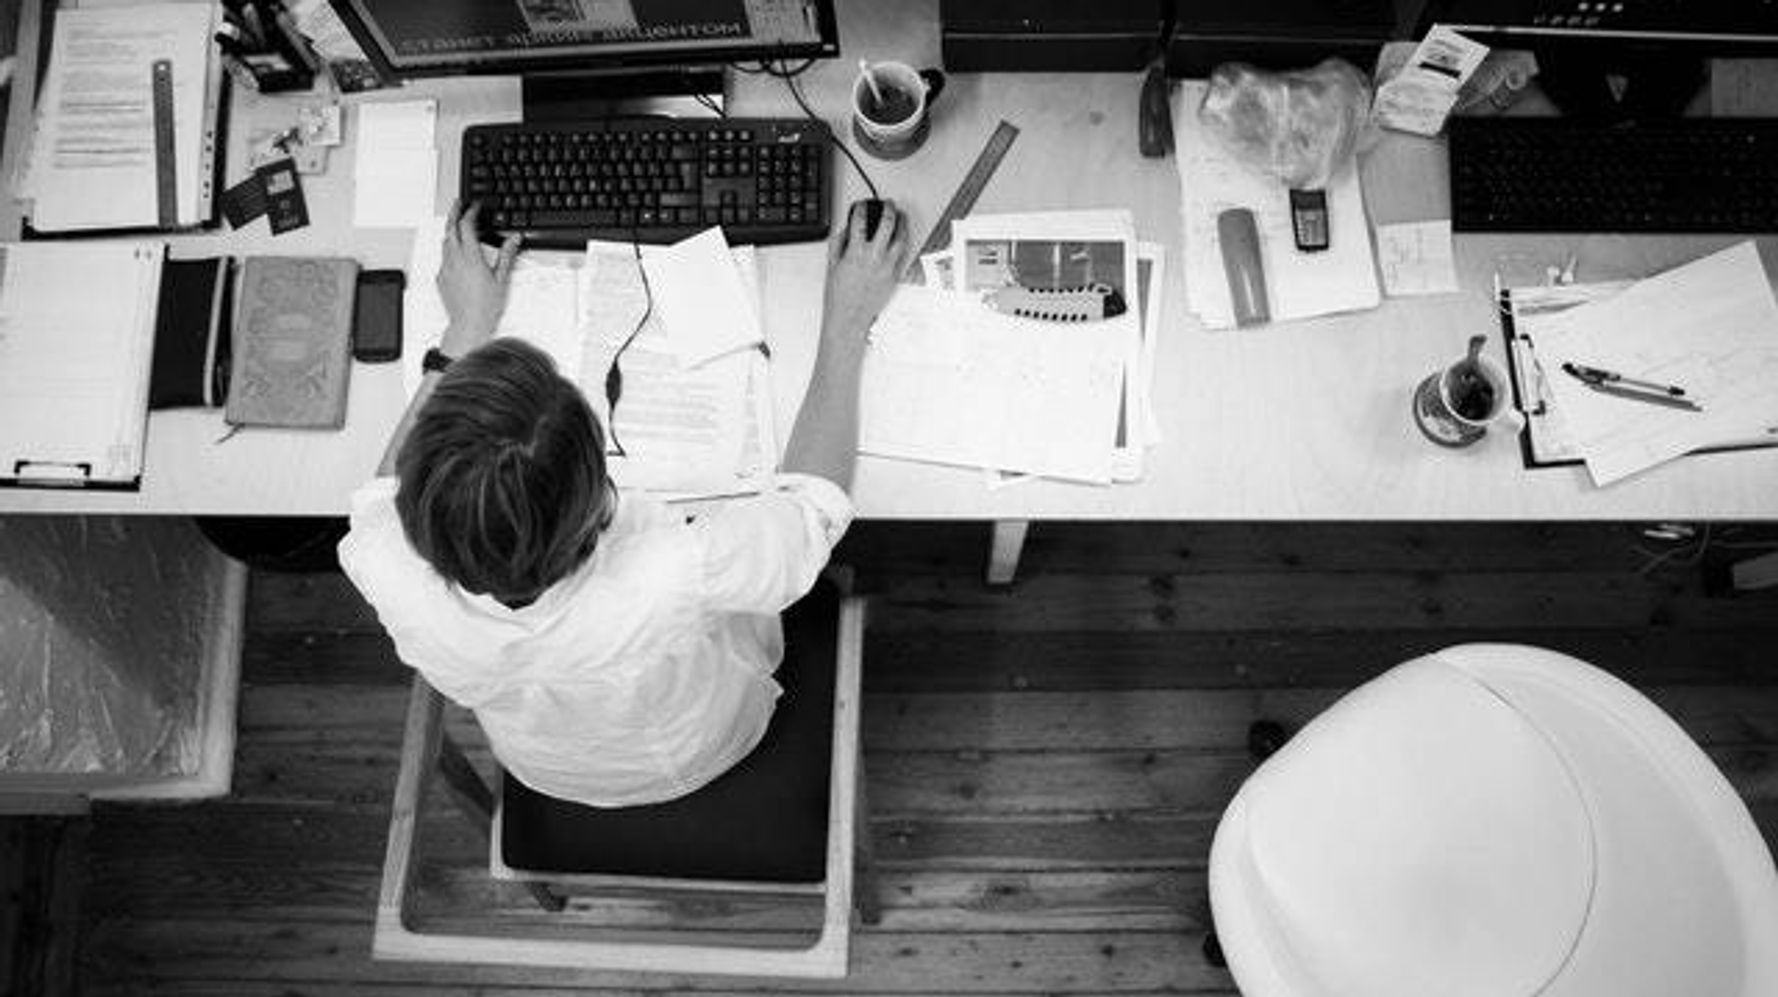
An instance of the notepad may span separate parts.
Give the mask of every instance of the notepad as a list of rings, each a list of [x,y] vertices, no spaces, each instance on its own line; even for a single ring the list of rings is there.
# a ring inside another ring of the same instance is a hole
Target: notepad
[[[0,435],[0,484],[88,487],[135,487],[141,475],[147,416],[147,397],[156,308],[165,250],[161,243],[37,243],[0,245]]]

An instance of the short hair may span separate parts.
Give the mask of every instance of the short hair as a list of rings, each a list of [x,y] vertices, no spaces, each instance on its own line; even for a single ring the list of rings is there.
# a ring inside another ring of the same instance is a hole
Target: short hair
[[[454,361],[419,412],[397,459],[397,510],[410,543],[442,575],[471,593],[485,593],[510,604],[530,602],[589,558],[613,512],[616,497],[606,475],[603,434],[581,391],[559,373],[550,357],[534,346],[514,338],[497,338]]]

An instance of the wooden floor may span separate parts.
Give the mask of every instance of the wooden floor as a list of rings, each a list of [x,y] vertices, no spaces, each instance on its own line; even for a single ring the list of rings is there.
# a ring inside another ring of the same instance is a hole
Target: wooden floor
[[[1778,593],[1708,598],[1686,548],[1651,544],[1627,526],[1036,526],[1017,585],[997,592],[981,586],[984,527],[877,524],[858,527],[843,550],[877,598],[866,650],[865,755],[884,920],[855,936],[852,975],[842,983],[805,986],[371,962],[368,953],[405,693],[405,673],[364,607],[339,576],[255,575],[252,588],[234,793],[225,801],[189,807],[102,807],[85,830],[86,878],[79,886],[79,952],[84,993],[398,997],[665,991],[921,994],[1232,994],[1231,979],[1203,963],[1206,852],[1219,813],[1248,770],[1244,732],[1261,715],[1300,724],[1352,686],[1413,655],[1460,641],[1525,641],[1567,650],[1608,668],[1644,689],[1703,743],[1749,802],[1769,842],[1778,838]]]

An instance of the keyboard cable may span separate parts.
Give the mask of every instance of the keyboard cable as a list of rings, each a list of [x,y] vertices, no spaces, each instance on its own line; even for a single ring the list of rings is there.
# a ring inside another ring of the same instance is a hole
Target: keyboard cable
[[[825,124],[806,101],[796,83],[796,79],[810,68],[815,60],[807,59],[793,69],[781,60],[776,67],[762,60],[755,69],[735,63],[730,65],[739,71],[751,74],[763,73],[777,78],[783,81],[794,100],[808,119],[817,123]],[[844,141],[835,132],[833,141],[868,188],[873,199],[880,199],[880,194],[873,180]]]

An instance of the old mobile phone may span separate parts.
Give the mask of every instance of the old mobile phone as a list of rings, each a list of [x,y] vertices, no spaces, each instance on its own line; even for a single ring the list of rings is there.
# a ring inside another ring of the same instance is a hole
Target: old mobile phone
[[[359,275],[356,292],[352,337],[352,352],[355,359],[367,363],[382,363],[400,358],[402,346],[402,299],[406,281],[403,270],[366,270]]]
[[[1310,252],[1325,250],[1330,246],[1329,218],[1325,191],[1320,189],[1308,190],[1290,189],[1289,194],[1293,235],[1296,247],[1299,251]]]

